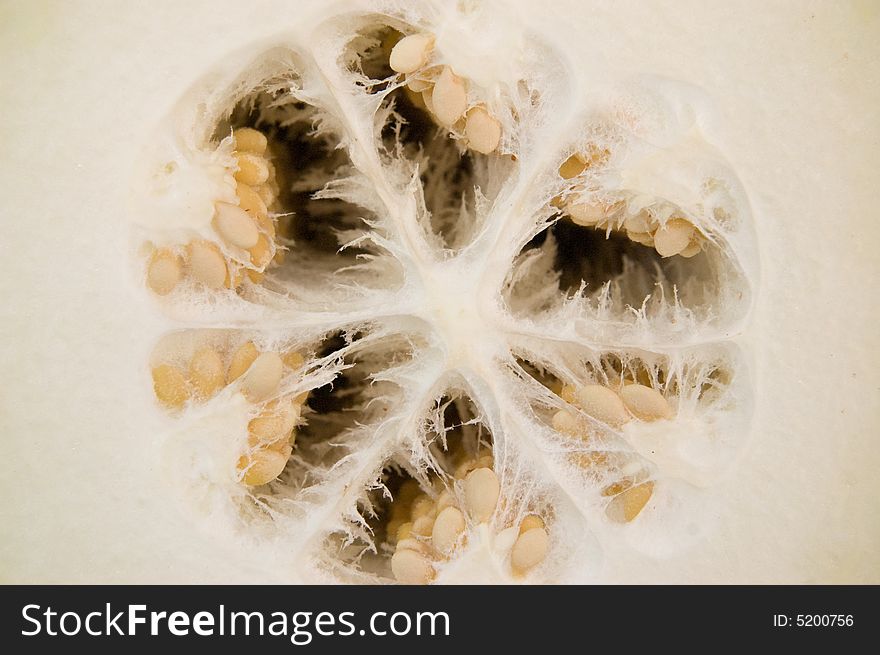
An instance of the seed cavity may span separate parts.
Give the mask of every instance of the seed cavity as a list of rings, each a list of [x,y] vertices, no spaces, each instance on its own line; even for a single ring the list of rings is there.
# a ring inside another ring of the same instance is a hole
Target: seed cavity
[[[557,370],[555,363],[566,359],[546,352],[543,360],[521,352],[514,355],[524,382],[533,387],[538,382],[548,394],[544,396],[546,406],[534,405],[538,419],[552,429],[552,449],[562,449],[567,466],[573,466],[584,482],[584,492],[593,496],[602,506],[608,519],[620,523],[631,523],[651,508],[650,499],[666,475],[704,485],[708,479],[725,470],[727,452],[714,423],[723,398],[730,399],[732,383],[730,353],[712,348],[696,355],[688,353],[673,355],[650,354],[644,351],[610,351],[602,354],[583,349],[580,363],[568,358],[566,367]],[[705,460],[698,465],[680,453],[693,447],[697,449]]]
[[[220,201],[215,203],[212,225],[218,241],[197,239],[185,244],[185,268],[178,257],[171,266],[164,255],[161,261],[154,255],[148,266],[147,285],[158,295],[165,295],[181,281],[184,273],[195,282],[212,291],[227,289],[238,291],[246,279],[258,284],[277,253],[281,253],[281,244],[276,242],[276,227],[274,219],[269,215],[269,206],[274,205],[278,189],[274,165],[266,158],[270,154],[268,138],[256,129],[244,127],[232,131],[232,139],[238,151],[235,156],[235,191],[238,204]],[[236,254],[235,249],[248,251],[247,257]]]
[[[583,313],[596,320],[613,317],[622,329],[641,320],[650,319],[661,322],[669,329],[680,331],[716,320],[723,312],[720,280],[738,276],[719,248],[692,222],[676,214],[673,207],[660,206],[629,212],[626,201],[610,198],[599,199],[589,194],[587,198],[574,197],[558,203],[562,206],[557,222],[534,237],[521,251],[508,278],[509,286],[505,288],[505,300],[515,314],[536,317],[547,311],[556,310],[574,298],[583,306]],[[673,322],[682,312],[687,311],[690,323]],[[659,251],[656,238],[660,234]]]
[[[219,395],[240,389],[253,408],[252,418],[247,422],[246,438],[232,430],[227,438],[241,441],[243,447],[229,463],[231,473],[246,486],[262,486],[277,478],[286,467],[291,455],[309,391],[290,392],[290,387],[301,383],[306,361],[303,353],[289,347],[283,349],[283,357],[273,349],[262,353],[253,340],[244,340],[234,331],[193,330],[168,334],[154,349],[152,373],[154,392],[159,403],[171,412],[189,411],[188,403],[197,404],[225,402]],[[292,375],[281,385],[282,377],[286,370]],[[225,391],[230,384],[237,386]]]

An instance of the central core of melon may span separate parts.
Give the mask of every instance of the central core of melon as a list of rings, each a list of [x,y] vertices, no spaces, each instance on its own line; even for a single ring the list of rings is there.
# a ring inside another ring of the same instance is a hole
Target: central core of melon
[[[490,300],[483,297],[478,281],[480,277],[472,262],[456,259],[432,264],[423,271],[421,308],[418,313],[432,327],[446,354],[446,366],[451,369],[470,368],[479,371],[483,364],[491,360],[500,346],[496,327],[487,319],[492,309]]]

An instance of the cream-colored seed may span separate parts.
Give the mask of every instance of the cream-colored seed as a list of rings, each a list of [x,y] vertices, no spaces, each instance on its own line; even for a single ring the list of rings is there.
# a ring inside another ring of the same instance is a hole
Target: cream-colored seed
[[[284,431],[288,424],[283,416],[275,414],[267,414],[256,417],[248,423],[249,445],[254,446],[274,443],[289,436],[290,430]]]
[[[237,153],[236,158],[238,169],[234,174],[236,181],[253,186],[261,185],[269,179],[270,171],[267,160],[261,156],[246,152]]]
[[[654,237],[649,233],[631,232],[627,231],[627,237],[632,241],[639,244],[650,247],[654,247]]]
[[[488,154],[496,150],[499,144],[501,136],[501,123],[484,108],[477,106],[468,111],[466,120],[465,135],[468,141],[468,148],[484,154]]]
[[[644,233],[650,233],[653,227],[651,223],[652,220],[649,213],[643,211],[626,217],[623,223],[623,227],[627,232]]]
[[[606,209],[602,204],[581,202],[567,205],[565,209],[573,222],[579,225],[587,227],[595,226],[606,218]]]
[[[613,520],[619,522],[629,522],[636,518],[641,512],[650,499],[653,493],[654,483],[649,481],[629,488],[615,496],[611,501],[606,509],[606,514]]]
[[[228,384],[237,379],[247,371],[260,354],[260,353],[252,341],[248,341],[238,348],[232,356],[226,379]]]
[[[218,289],[223,287],[228,273],[225,259],[219,248],[215,244],[208,241],[196,241],[187,245],[187,256],[189,272],[194,279],[211,289]]]
[[[280,452],[284,452],[289,446],[291,449],[291,453],[296,440],[296,433],[292,432],[288,438],[278,440],[267,445],[266,447]]]
[[[258,242],[259,232],[253,218],[244,210],[238,206],[218,201],[215,206],[215,214],[213,225],[218,234],[228,243],[239,248],[248,249],[254,247]]]
[[[276,235],[275,221],[266,215],[260,215],[255,219],[260,230],[266,235],[269,240],[274,240]]]
[[[431,95],[433,113],[443,125],[451,126],[464,114],[467,107],[467,95],[463,81],[452,72],[451,68],[445,67],[438,78]]]
[[[441,511],[433,525],[431,537],[434,548],[442,554],[449,554],[465,530],[465,520],[461,511],[454,507],[447,507]]]
[[[413,521],[411,530],[414,535],[426,537],[432,535],[431,534],[435,520],[432,514],[427,514],[417,518]]]
[[[702,251],[702,247],[701,243],[697,240],[692,238],[688,246],[678,253],[680,257],[690,258],[698,254]]]
[[[390,54],[389,63],[391,69],[399,73],[409,74],[421,68],[426,64],[431,51],[434,45],[434,36],[429,34],[414,34],[402,38],[393,48]]]
[[[250,128],[240,128],[233,131],[234,148],[237,150],[261,155],[265,152],[268,144],[266,136],[256,129]]]
[[[478,522],[487,521],[492,515],[496,507],[500,492],[500,484],[494,472],[488,468],[478,468],[468,473],[464,481],[465,503],[471,517]]]
[[[236,194],[239,200],[239,206],[256,218],[266,216],[268,211],[266,204],[254,188],[244,183],[240,183],[236,185]]]
[[[421,94],[423,103],[427,111],[432,114],[434,113],[434,109],[432,97],[433,97],[433,87],[427,89]]]
[[[292,430],[302,416],[302,408],[303,404],[298,397],[290,397],[279,400],[279,407],[277,410],[285,421],[285,426],[289,425],[289,429]]]
[[[255,360],[242,378],[241,389],[246,398],[252,402],[260,402],[268,398],[277,392],[283,373],[283,362],[278,354],[274,352],[267,352],[259,355]]]
[[[532,514],[525,517],[520,524],[519,530],[519,534],[522,534],[532,529],[540,528],[542,529],[546,526],[543,520],[539,515]]]
[[[205,347],[198,350],[193,356],[189,364],[189,374],[190,380],[198,395],[203,398],[211,398],[224,384],[224,366],[220,356],[212,347]]]
[[[683,219],[677,218],[672,218],[664,226],[658,229],[654,234],[654,246],[658,253],[663,257],[669,257],[677,254],[687,248],[695,231],[695,227],[689,222]]]
[[[607,387],[593,384],[578,388],[576,392],[576,400],[578,405],[589,415],[611,426],[619,427],[629,420],[630,416],[619,395]]]
[[[286,353],[282,356],[282,360],[285,365],[290,368],[296,370],[302,367],[305,361],[303,355],[297,351],[293,350]]]
[[[259,234],[257,243],[254,247],[249,249],[249,251],[252,263],[258,267],[263,268],[271,261],[273,254],[268,239],[263,234]]]
[[[620,391],[620,396],[627,409],[638,418],[645,421],[652,421],[672,418],[673,414],[672,409],[668,402],[659,391],[651,387],[640,384],[630,384],[624,386]]]
[[[159,295],[166,295],[174,289],[182,277],[182,270],[179,257],[169,250],[163,249],[157,251],[151,256],[147,271],[147,283],[151,290]]]
[[[542,562],[545,558],[549,549],[549,536],[544,528],[537,527],[522,533],[517,539],[511,551],[511,565],[514,570],[521,573],[525,572]]]
[[[414,520],[424,516],[428,515],[435,510],[434,502],[426,495],[421,495],[414,500],[411,507],[410,516]]]
[[[552,427],[558,432],[570,436],[576,437],[580,436],[583,431],[576,418],[572,413],[565,410],[560,410],[552,417]]]
[[[182,372],[174,366],[167,364],[162,364],[152,369],[152,375],[155,395],[160,402],[169,408],[181,408],[186,402],[190,396],[186,380]]]
[[[408,81],[407,88],[416,94],[420,94],[425,91],[430,89],[434,84],[429,80],[424,80],[415,78]]]
[[[437,499],[436,504],[436,509],[438,513],[443,511],[445,508],[453,506],[457,503],[452,493],[448,490],[444,490]]]
[[[242,457],[239,461],[239,470],[245,470],[243,480],[247,486],[257,486],[265,484],[277,478],[283,471],[286,466],[292,452],[291,444],[287,444],[280,450],[266,448],[258,450],[246,457]]]
[[[576,399],[576,387],[573,385],[563,385],[563,386],[559,394],[560,398],[566,402],[571,404],[575,403]]]
[[[277,190],[270,185],[265,184],[256,187],[255,189],[266,207],[271,207],[277,196]]]
[[[392,557],[391,562],[392,573],[397,581],[403,584],[426,584],[431,581],[434,575],[434,571],[428,559],[418,552],[408,549],[398,549]]]
[[[571,179],[578,176],[580,174],[587,168],[587,162],[578,154],[574,154],[565,160],[559,167],[559,175],[564,179]]]

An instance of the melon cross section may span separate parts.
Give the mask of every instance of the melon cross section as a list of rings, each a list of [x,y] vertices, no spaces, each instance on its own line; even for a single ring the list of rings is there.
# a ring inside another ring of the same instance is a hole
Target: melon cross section
[[[537,41],[517,54],[517,67],[500,65],[507,53],[455,51],[473,26],[461,16],[442,22],[373,14],[327,20],[218,66],[217,73],[196,83],[161,124],[145,152],[134,190],[138,271],[162,321],[144,371],[163,412],[160,447],[165,475],[177,484],[179,506],[208,531],[232,539],[270,579],[369,583],[588,582],[597,578],[606,553],[622,547],[658,555],[685,546],[713,527],[705,493],[736,461],[746,442],[751,404],[748,361],[735,341],[752,303],[755,247],[748,202],[733,170],[702,129],[712,104],[699,89],[649,75],[586,91],[558,74],[565,54]]]

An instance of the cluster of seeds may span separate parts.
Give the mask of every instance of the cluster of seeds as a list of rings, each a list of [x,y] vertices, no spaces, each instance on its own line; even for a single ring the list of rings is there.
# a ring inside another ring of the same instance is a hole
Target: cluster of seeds
[[[150,290],[159,295],[168,295],[186,277],[212,290],[224,288],[236,290],[241,287],[245,275],[253,283],[261,283],[267,266],[274,261],[279,264],[284,253],[276,242],[276,223],[270,212],[276,202],[279,190],[275,169],[269,157],[267,137],[254,128],[240,128],[233,132],[236,167],[234,172],[235,188],[238,205],[220,201],[215,203],[212,227],[220,242],[198,238],[181,247],[161,247],[153,250],[147,266],[146,280]]]
[[[183,367],[169,362],[159,364],[152,369],[153,386],[156,397],[162,405],[171,410],[179,410],[191,400],[206,401],[226,387],[234,384],[247,400],[260,408],[258,415],[248,423],[248,451],[238,459],[237,467],[247,485],[265,484],[280,475],[290,457],[295,436],[293,430],[299,419],[308,394],[278,396],[285,368],[295,372],[303,367],[304,359],[299,352],[291,351],[282,355],[274,351],[261,352],[252,341],[247,341],[233,350],[204,346],[196,350]]]
[[[498,478],[493,469],[494,461],[492,454],[486,453],[470,457],[460,454],[453,476],[458,496],[438,482],[433,494],[423,493],[414,480],[409,480],[402,485],[390,509],[390,520],[387,526],[388,541],[395,549],[390,563],[395,579],[404,584],[428,584],[435,576],[435,563],[450,559],[458,549],[466,545],[468,525],[476,526],[489,522],[498,507],[501,488]],[[514,573],[523,574],[542,562],[549,549],[549,538],[543,519],[533,513],[525,517],[518,527],[501,532],[512,532],[513,543],[510,552],[510,564]]]
[[[460,77],[448,66],[429,66],[430,58],[434,50],[434,37],[429,34],[413,34],[404,37],[392,48],[389,64],[395,72],[407,75],[406,91],[413,104],[426,110],[439,125],[464,138],[469,149],[486,154],[494,152],[500,143],[502,132],[500,123],[483,104],[470,102],[466,81]]]
[[[623,203],[605,204],[588,202],[567,205],[566,210],[570,219],[578,225],[600,229],[624,231],[629,239],[644,246],[653,247],[661,257],[670,257],[676,255],[686,258],[693,257],[702,251],[704,238],[696,227],[684,217],[672,216],[662,223],[645,210],[633,215],[622,216]]]
[[[623,379],[622,385],[618,391],[599,384],[576,386],[567,385],[562,387],[560,395],[564,400],[592,418],[613,428],[619,428],[631,420],[647,421],[670,420],[675,414],[670,404],[658,390],[645,384]],[[629,476],[606,487],[602,494],[613,498],[606,511],[612,519],[624,522],[632,521],[643,509],[653,494],[653,482],[640,479],[643,472],[637,469]],[[594,431],[590,424],[569,410],[560,410],[551,419],[555,431],[590,444],[595,438]],[[607,455],[601,451],[595,451],[577,459],[582,466],[605,466],[609,463]]]
[[[654,248],[661,257],[670,257],[676,255],[686,258],[693,257],[702,251],[705,238],[692,223],[674,212],[663,222],[646,209],[634,214],[627,214],[624,201],[610,202],[582,201],[577,194],[563,201],[558,198],[554,204],[561,208],[571,221],[577,225],[610,231],[615,230],[624,232],[630,240],[645,246]],[[584,151],[572,154],[559,167],[559,176],[566,180],[575,180],[569,191],[582,192],[586,188],[577,182],[578,178],[587,171],[604,166],[610,158],[610,151],[590,143]]]

